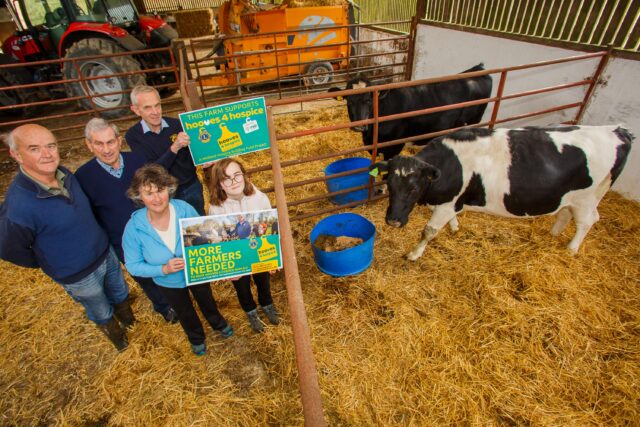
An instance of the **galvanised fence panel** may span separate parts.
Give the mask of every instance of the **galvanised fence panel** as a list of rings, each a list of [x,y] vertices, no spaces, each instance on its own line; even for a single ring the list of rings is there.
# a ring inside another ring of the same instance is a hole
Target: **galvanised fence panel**
[[[403,21],[410,20],[415,14],[417,0],[396,0],[392,1],[386,0],[360,0],[355,2],[360,8],[360,23],[371,23],[395,21]],[[403,24],[392,24],[381,26],[388,29],[409,33],[410,26],[407,22]]]
[[[640,50],[640,0],[426,0],[426,20],[430,22],[449,24],[522,36],[528,36],[542,39],[576,43],[585,45],[601,47],[611,46],[618,49],[635,52]]]

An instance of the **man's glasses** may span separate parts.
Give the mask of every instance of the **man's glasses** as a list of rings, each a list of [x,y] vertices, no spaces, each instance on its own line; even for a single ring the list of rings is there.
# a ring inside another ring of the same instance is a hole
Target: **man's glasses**
[[[239,183],[243,182],[243,176],[245,176],[241,173],[237,173],[232,176],[234,177],[229,177],[225,178],[222,182],[225,186],[230,186],[234,183]]]

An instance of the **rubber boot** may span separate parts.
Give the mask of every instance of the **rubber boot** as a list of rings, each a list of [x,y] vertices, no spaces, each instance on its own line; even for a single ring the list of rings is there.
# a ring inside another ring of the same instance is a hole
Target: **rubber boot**
[[[270,305],[262,307],[262,309],[265,314],[272,325],[278,325],[280,322],[280,318],[278,313],[273,304],[270,304]]]
[[[124,299],[126,300],[118,304],[114,305],[114,315],[120,322],[124,327],[128,327],[132,326],[135,321],[135,318],[128,299]]]
[[[261,333],[264,329],[261,321],[258,316],[257,310],[255,309],[248,312],[246,312],[249,322],[253,331],[257,333]]]
[[[128,344],[126,333],[126,330],[123,328],[115,317],[113,317],[105,324],[97,325],[100,330],[105,334],[110,341],[111,341],[118,351],[122,351],[127,348]]]

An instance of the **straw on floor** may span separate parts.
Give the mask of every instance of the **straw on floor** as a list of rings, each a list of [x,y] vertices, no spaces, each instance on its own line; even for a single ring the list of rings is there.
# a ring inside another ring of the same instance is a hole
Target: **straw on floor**
[[[335,279],[316,270],[308,235],[319,217],[293,223],[295,244],[326,417],[329,425],[633,425],[640,419],[640,234],[640,205],[610,192],[600,205],[601,220],[591,230],[577,256],[571,257],[565,247],[575,230],[572,225],[558,238],[548,234],[554,219],[513,220],[472,213],[460,214],[460,229],[455,235],[444,229],[416,263],[402,258],[417,241],[430,212],[424,207],[416,208],[406,228],[394,229],[384,224],[385,200],[352,209],[374,223],[377,229],[373,266],[360,275]],[[39,272],[0,262],[0,425],[220,425],[239,426],[303,424],[283,273],[273,276],[273,295],[285,321],[259,335],[253,333],[228,281],[212,285],[221,310],[237,331],[233,338],[224,341],[207,328],[207,356],[193,357],[179,325],[167,325],[136,286],[132,285],[137,323],[130,332],[130,347],[118,354],[62,289]],[[359,135],[348,130],[281,144],[282,157],[300,157],[360,144]],[[343,107],[277,117],[278,132],[349,120]],[[323,163],[286,169],[286,180],[316,177]],[[289,194],[292,199],[325,188],[316,184]],[[268,153],[243,157],[250,166],[264,163]],[[270,186],[270,172],[256,175],[258,186]],[[326,200],[313,206],[330,206]]]

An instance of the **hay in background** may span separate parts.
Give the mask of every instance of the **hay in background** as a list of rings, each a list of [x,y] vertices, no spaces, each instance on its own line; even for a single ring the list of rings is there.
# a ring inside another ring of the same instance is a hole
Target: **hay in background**
[[[416,243],[430,211],[418,206],[404,229],[392,229],[384,223],[385,200],[351,210],[372,220],[377,229],[374,263],[357,277],[332,278],[317,271],[308,237],[318,218],[293,223],[296,252],[328,425],[634,425],[640,417],[638,380],[640,369],[640,205],[609,192],[599,207],[601,219],[592,229],[575,258],[565,249],[575,229],[572,225],[558,238],[549,235],[554,218],[544,217],[527,220],[505,219],[474,213],[460,214],[460,230],[455,235],[445,228],[415,264],[402,258]],[[135,284],[132,288],[137,323],[130,333],[130,348],[119,355],[62,290],[39,272],[0,262],[0,359],[0,413],[2,424],[91,425],[303,425],[291,332],[282,272],[273,277],[273,296],[285,322],[279,327],[266,326],[264,335],[253,335],[228,281],[212,286],[221,310],[237,332],[225,342],[206,326],[208,351],[203,358],[192,356],[180,326],[166,324]],[[348,130],[315,137],[307,137],[282,144],[280,152],[288,158],[358,146],[359,135]],[[348,120],[344,108],[276,117],[279,133]],[[316,177],[327,161],[286,169],[287,180]],[[325,190],[323,183],[293,190],[289,197],[300,198]],[[250,167],[268,162],[268,153],[253,153],[241,159]],[[270,172],[254,177],[259,186],[271,186]],[[314,206],[328,207],[326,200]]]
[[[295,8],[303,7],[326,6],[340,6],[348,3],[344,0],[286,0],[282,3],[286,3],[288,7]]]
[[[209,8],[205,9],[182,10],[172,13],[175,18],[177,32],[181,38],[192,38],[215,34],[216,26],[214,19],[214,14],[213,9]]]

